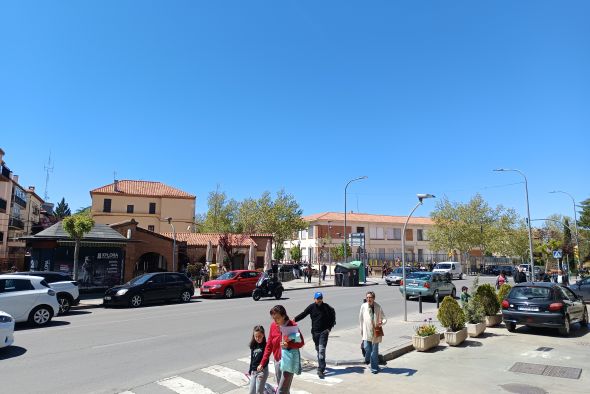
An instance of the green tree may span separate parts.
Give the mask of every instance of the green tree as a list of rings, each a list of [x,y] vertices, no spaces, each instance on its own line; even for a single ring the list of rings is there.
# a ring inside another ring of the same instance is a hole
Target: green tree
[[[292,260],[296,262],[300,262],[302,257],[302,252],[301,247],[299,243],[298,243],[294,245],[293,245],[290,250],[290,256]]]
[[[275,244],[275,246],[273,249],[273,259],[277,261],[282,261],[285,255],[285,250],[283,244]]]
[[[76,210],[75,214],[82,214],[90,216],[91,214],[91,206],[86,206],[88,207],[82,207]]]
[[[238,208],[236,229],[240,232],[248,234],[253,234],[259,232],[261,229],[261,221],[259,205],[259,201],[252,198],[247,198],[240,203]]]
[[[208,210],[206,214],[200,230],[201,232],[210,233],[226,233],[235,232],[235,219],[238,209],[238,205],[236,201],[232,199],[228,200],[226,194],[220,191],[218,186],[214,192],[210,192],[208,198]]]
[[[345,257],[344,253],[345,253],[344,243],[343,243],[336,246],[331,249],[332,255],[334,261],[344,261]],[[352,256],[352,251],[350,245],[346,244],[346,249],[348,256]]]
[[[579,228],[584,228],[582,229],[590,230],[590,198],[583,201],[579,204],[582,209],[579,213],[579,218],[577,223]]]
[[[65,201],[65,198],[62,197],[61,201],[58,203],[54,211],[54,216],[60,219],[62,219],[71,215],[71,211],[68,205]]]
[[[78,214],[78,215],[69,216],[63,219],[62,225],[67,234],[74,240],[75,244],[74,253],[73,276],[74,280],[78,280],[78,260],[80,244],[85,234],[91,231],[94,225],[94,221],[90,216]]]
[[[261,210],[264,220],[264,232],[273,233],[275,245],[281,244],[295,233],[300,230],[307,228],[307,223],[301,219],[302,211],[294,197],[281,189],[277,194],[275,200],[268,206],[262,205]]]

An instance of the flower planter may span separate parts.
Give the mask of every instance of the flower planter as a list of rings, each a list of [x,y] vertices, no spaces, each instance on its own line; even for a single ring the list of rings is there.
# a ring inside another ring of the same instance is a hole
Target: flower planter
[[[498,314],[497,315],[491,316],[487,316],[485,317],[485,321],[486,327],[493,327],[499,325],[502,321],[502,315]]]
[[[482,323],[471,324],[467,324],[466,326],[469,337],[477,337],[480,335],[484,332],[486,328],[486,323],[484,322],[480,322]]]
[[[412,337],[412,341],[414,348],[418,351],[426,351],[430,349],[439,345],[440,341],[440,335],[441,334],[437,333],[429,336],[421,336],[415,335]]]
[[[456,346],[463,342],[467,338],[468,332],[467,333],[467,328],[464,328],[456,332],[448,331],[444,333],[446,343],[450,346]]]

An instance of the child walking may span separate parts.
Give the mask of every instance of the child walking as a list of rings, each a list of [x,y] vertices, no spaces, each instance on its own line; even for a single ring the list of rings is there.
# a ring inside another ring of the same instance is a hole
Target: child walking
[[[249,345],[251,353],[251,359],[248,373],[250,377],[249,394],[264,394],[266,381],[269,373],[268,366],[264,367],[259,373],[257,369],[261,362],[264,352],[266,344],[265,330],[262,326],[258,325],[254,327],[252,337]]]

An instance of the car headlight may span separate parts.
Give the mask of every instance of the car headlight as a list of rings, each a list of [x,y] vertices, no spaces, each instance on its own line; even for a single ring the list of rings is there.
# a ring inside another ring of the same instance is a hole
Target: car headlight
[[[222,287],[222,285],[218,284],[214,285],[213,284],[212,289],[218,289]]]
[[[128,289],[121,289],[116,292],[117,297],[118,296],[121,296],[126,294],[128,291]]]
[[[12,322],[12,317],[10,316],[6,316],[2,315],[1,317],[0,315],[0,323],[8,323]]]

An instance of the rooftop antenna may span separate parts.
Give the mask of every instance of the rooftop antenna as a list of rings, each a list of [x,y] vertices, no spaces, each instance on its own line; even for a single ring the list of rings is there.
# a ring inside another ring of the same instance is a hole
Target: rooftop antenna
[[[49,200],[48,191],[48,185],[50,174],[51,173],[52,173],[54,168],[51,159],[51,151],[50,151],[47,165],[43,166],[46,173],[45,185],[44,196],[44,200],[47,202]]]

